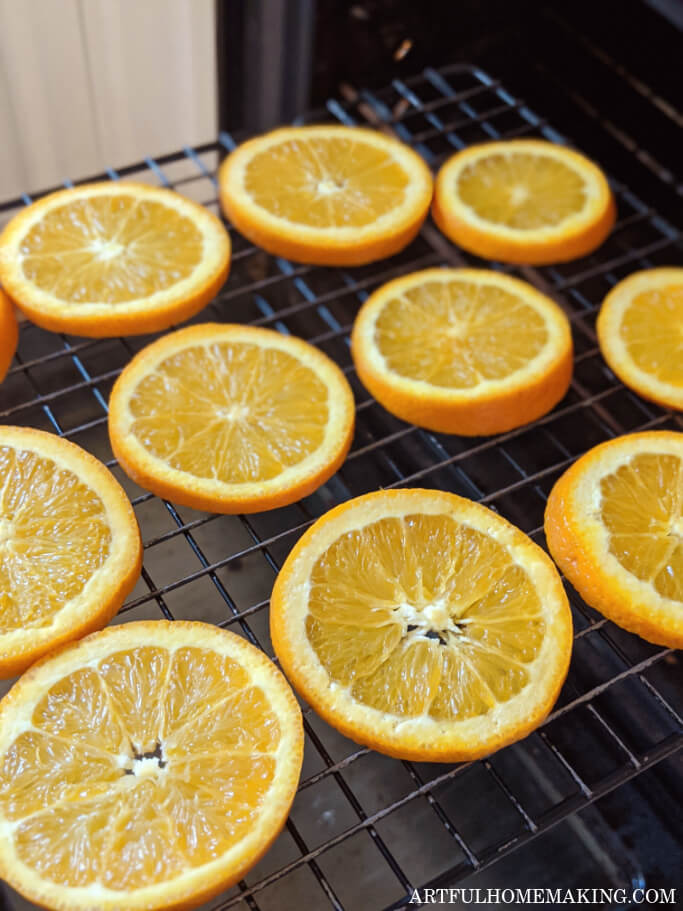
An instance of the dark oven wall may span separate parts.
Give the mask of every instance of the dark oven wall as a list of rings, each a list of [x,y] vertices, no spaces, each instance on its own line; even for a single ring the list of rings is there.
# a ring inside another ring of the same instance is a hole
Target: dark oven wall
[[[570,3],[493,0],[418,0],[362,0],[356,3],[322,0],[316,4],[311,87],[311,107],[362,87],[373,89],[426,68],[459,62],[479,64],[542,114],[550,116],[583,151],[608,164],[610,172],[639,190],[661,211],[679,225],[681,196],[680,136],[683,81],[680,74],[683,4],[678,0],[623,0],[619,3],[574,0]]]

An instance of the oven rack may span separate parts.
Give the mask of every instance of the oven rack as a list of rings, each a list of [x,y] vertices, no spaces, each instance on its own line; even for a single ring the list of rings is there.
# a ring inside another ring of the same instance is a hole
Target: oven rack
[[[645,428],[683,429],[683,417],[642,400],[617,380],[599,355],[593,323],[601,301],[613,284],[636,269],[681,262],[681,234],[621,182],[611,179],[620,212],[613,234],[597,252],[574,263],[538,268],[492,264],[457,249],[428,221],[413,244],[393,258],[359,268],[335,269],[298,265],[262,252],[230,228],[233,250],[231,274],[224,288],[193,322],[216,320],[268,326],[306,338],[341,364],[357,398],[357,431],[347,462],[318,492],[295,505],[264,514],[231,517],[199,513],[155,498],[125,477],[113,459],[106,432],[108,393],[127,360],[157,335],[124,339],[84,340],[22,324],[17,358],[0,390],[0,421],[50,430],[85,447],[110,467],[130,494],[146,543],[142,580],[115,621],[156,617],[209,620],[244,636],[273,656],[266,619],[271,581],[297,538],[319,515],[341,501],[379,487],[433,485],[490,505],[544,546],[542,519],[546,497],[554,481],[577,456],[604,439]],[[301,784],[285,831],[265,859],[235,888],[207,906],[214,911],[289,908],[282,896],[291,895],[292,906],[352,911],[405,908],[415,888],[458,884],[674,754],[682,745],[679,656],[622,631],[588,608],[568,585],[575,628],[574,652],[569,676],[557,706],[538,732],[483,761],[447,766],[395,761],[361,748],[337,734],[305,706],[306,755]],[[349,328],[362,301],[380,284],[406,272],[435,265],[492,267],[524,278],[559,302],[572,322],[576,368],[569,393],[551,413],[530,425],[492,438],[467,439],[430,433],[396,420],[370,398],[356,378],[349,352]],[[562,143],[568,140],[479,67],[458,64],[397,81],[377,92],[354,91],[296,122],[332,121],[373,126],[410,143],[434,169],[456,150],[485,139],[538,136]],[[218,213],[215,168],[240,138],[222,132],[217,141],[108,171],[94,179],[130,178],[175,189]],[[27,195],[0,204],[0,224],[32,199]],[[354,878],[363,884],[368,904],[359,905]]]

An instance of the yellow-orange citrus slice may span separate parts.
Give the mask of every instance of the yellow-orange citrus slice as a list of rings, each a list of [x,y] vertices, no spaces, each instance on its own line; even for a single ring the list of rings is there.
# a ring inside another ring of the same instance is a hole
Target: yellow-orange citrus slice
[[[308,126],[279,129],[247,141],[229,155],[219,170],[220,198],[224,212],[245,237],[272,253],[300,262],[328,265],[350,265],[366,263],[392,255],[405,247],[415,237],[428,211],[432,196],[432,175],[423,160],[406,145],[381,133],[361,128],[341,126]]]
[[[16,215],[0,234],[0,279],[8,295],[32,321],[46,329],[93,337],[143,334],[164,329],[193,315],[214,297],[229,273],[230,239],[220,220],[204,208],[174,192],[142,184],[112,181],[82,185],[45,196]]]
[[[669,431],[650,431],[619,437],[595,447],[574,463],[556,483],[548,500],[545,517],[545,528],[549,549],[559,567],[586,602],[618,625],[654,643],[679,648],[683,646],[683,434]]]
[[[124,624],[99,632],[47,656],[19,680],[0,704],[0,874],[20,893],[54,911],[145,911],[194,907],[236,882],[265,853],[284,823],[297,786],[302,760],[303,735],[300,709],[285,679],[264,654],[236,635],[202,623],[155,621]]]
[[[361,381],[386,409],[402,419],[436,431],[466,435],[493,434],[526,424],[548,412],[566,393],[572,375],[572,342],[569,322],[558,305],[525,282],[488,270],[460,269],[430,269],[395,279],[376,290],[362,306],[352,330],[352,354]]]
[[[313,492],[331,476],[343,462],[352,440],[355,416],[353,394],[341,370],[319,350],[300,339],[270,330],[229,324],[201,324],[169,334],[143,349],[126,367],[113,388],[110,404],[109,430],[112,447],[123,469],[139,484],[155,493],[191,507],[225,513],[262,511],[291,503]]]
[[[635,273],[618,283],[607,296],[601,307],[596,326],[601,352],[614,373],[628,386],[645,398],[667,407],[683,410],[683,268],[656,268]]]
[[[357,742],[398,758],[452,762],[481,757],[528,734],[543,720],[557,698],[568,669],[572,644],[571,616],[560,577],[548,556],[517,528],[484,507],[449,493],[417,489],[375,492],[347,502],[324,515],[299,539],[277,578],[271,601],[271,638],[283,669],[302,696],[326,721]]]
[[[0,677],[11,677],[19,673],[52,648],[106,625],[133,588],[140,573],[142,550],[138,526],[131,504],[113,475],[96,459],[76,445],[54,435],[29,428],[2,426],[0,430]]]
[[[471,146],[455,154],[442,167],[437,176],[432,212],[437,225],[455,244],[482,257],[511,263],[546,264],[568,261],[588,254],[603,242],[613,227],[616,215],[614,199],[604,174],[593,162],[569,148],[540,140],[507,140]]]
[[[16,350],[18,339],[18,326],[13,306],[7,297],[0,288],[0,382],[4,379]]]

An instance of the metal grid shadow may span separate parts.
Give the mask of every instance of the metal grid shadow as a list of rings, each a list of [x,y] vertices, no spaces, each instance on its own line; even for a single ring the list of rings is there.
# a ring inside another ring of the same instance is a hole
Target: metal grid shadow
[[[539,269],[488,263],[455,248],[428,222],[408,249],[391,259],[360,268],[328,269],[292,264],[256,249],[231,229],[234,263],[226,286],[196,320],[236,321],[268,326],[306,338],[336,360],[349,378],[357,398],[357,432],[347,463],[321,490],[296,505],[259,515],[230,517],[199,513],[154,498],[127,479],[113,460],[106,433],[107,399],[112,383],[132,354],[155,337],[89,340],[48,333],[23,323],[17,358],[0,391],[0,421],[51,430],[82,445],[111,467],[130,495],[145,538],[145,564],[141,582],[114,622],[161,616],[203,619],[234,630],[272,655],[267,622],[268,595],[276,572],[298,536],[323,512],[339,502],[378,487],[423,484],[457,492],[496,509],[543,546],[542,515],[548,491],[560,473],[585,449],[617,434],[648,428],[683,429],[682,417],[640,400],[617,381],[600,357],[593,326],[597,310],[608,289],[632,270],[670,263],[681,256],[680,235],[625,186],[613,180],[620,216],[612,235],[597,252],[577,262]],[[484,761],[448,766],[393,761],[352,744],[324,724],[305,705],[306,753],[303,777],[287,828],[267,857],[236,887],[206,908],[282,908],[283,895],[314,908],[358,908],[353,879],[362,880],[368,908],[404,908],[414,886],[453,884],[484,868],[672,754],[681,746],[681,718],[674,706],[681,675],[675,654],[629,635],[597,615],[569,590],[576,631],[571,671],[557,707],[537,733]],[[374,288],[391,278],[429,265],[485,265],[521,276],[558,301],[571,320],[576,352],[574,378],[566,398],[548,415],[526,427],[491,438],[466,439],[427,432],[392,418],[365,392],[355,376],[348,348],[349,329],[361,303]],[[436,168],[456,149],[491,138],[537,135],[562,143],[566,139],[479,68],[459,64],[394,83],[378,93],[361,92],[300,120],[368,124],[396,134]],[[215,171],[219,160],[236,142],[224,133],[217,142],[144,161],[100,176],[114,180],[125,177],[170,187],[218,212]],[[0,205],[1,221],[32,200],[25,196]]]

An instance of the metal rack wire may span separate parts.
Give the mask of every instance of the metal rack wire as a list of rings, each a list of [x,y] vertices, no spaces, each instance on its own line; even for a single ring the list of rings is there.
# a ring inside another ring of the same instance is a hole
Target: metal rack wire
[[[618,382],[600,357],[593,325],[598,306],[611,286],[629,272],[681,258],[680,234],[623,185],[613,182],[620,216],[613,234],[595,254],[567,265],[517,269],[482,261],[455,248],[428,222],[408,249],[389,260],[360,268],[329,269],[291,264],[254,248],[233,231],[233,271],[224,289],[196,320],[241,321],[294,333],[319,346],[342,366],[357,396],[357,432],[347,463],[321,490],[296,505],[261,515],[229,517],[198,513],[155,498],[127,480],[112,457],[106,433],[107,399],[112,383],[131,355],[153,337],[86,341],[23,324],[16,361],[0,390],[0,421],[48,429],[83,445],[110,466],[129,492],[146,541],[143,578],[116,621],[161,616],[203,619],[234,630],[272,654],[267,628],[268,593],[276,572],[297,538],[326,508],[380,486],[424,485],[445,488],[491,506],[543,545],[542,514],[550,486],[575,457],[596,443],[621,433],[653,427],[683,430],[683,418],[638,399]],[[305,707],[306,757],[302,781],[287,828],[267,857],[242,882],[210,907],[215,910],[295,907],[358,909],[348,879],[365,876],[365,908],[404,908],[414,887],[453,884],[496,861],[673,754],[683,743],[681,718],[675,707],[680,671],[676,654],[623,632],[592,611],[570,590],[576,635],[571,670],[558,705],[538,732],[484,761],[447,766],[391,761],[343,739]],[[571,390],[553,412],[529,426],[491,438],[465,439],[426,432],[390,417],[360,386],[351,363],[347,339],[353,318],[368,293],[388,279],[430,265],[485,264],[523,277],[560,302],[572,322],[576,354]],[[537,135],[561,142],[566,140],[497,81],[476,67],[457,65],[397,82],[377,93],[355,93],[304,119],[371,124],[413,145],[434,168],[456,149],[490,138]],[[215,166],[236,141],[224,133],[219,141],[107,172],[105,178],[129,177],[174,188],[217,212]],[[26,196],[0,205],[1,220],[32,200]],[[274,897],[291,888],[292,905],[278,904]],[[467,794],[471,812],[461,812]]]

